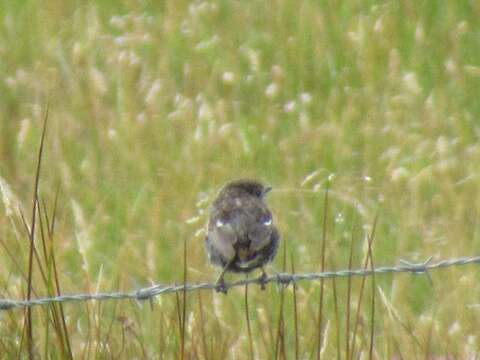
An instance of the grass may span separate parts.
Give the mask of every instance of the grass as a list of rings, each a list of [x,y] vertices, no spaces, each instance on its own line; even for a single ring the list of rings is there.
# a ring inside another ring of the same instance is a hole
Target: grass
[[[269,272],[291,269],[298,273],[325,269],[371,267],[398,263],[399,259],[418,261],[480,254],[478,173],[480,169],[479,120],[480,116],[480,7],[472,1],[336,2],[278,0],[274,3],[221,1],[129,2],[6,1],[0,9],[0,261],[0,297],[19,299],[64,293],[128,290],[154,283],[196,282],[216,279],[216,271],[208,265],[202,248],[208,204],[225,181],[244,176],[259,178],[275,187],[268,199],[281,232],[285,255],[280,251]],[[232,289],[227,296],[208,292],[161,296],[151,304],[130,302],[79,303],[0,313],[0,351],[8,358],[34,356],[45,358],[236,358],[358,358],[475,358],[480,353],[478,295],[480,291],[478,268],[472,267],[434,271],[431,279],[406,274],[378,276],[363,283],[361,279],[298,283],[296,287]],[[47,103],[49,112],[41,166],[38,157]],[[35,179],[37,166],[41,170],[37,187]],[[328,204],[323,200],[328,183]],[[375,224],[375,240],[369,248]]]

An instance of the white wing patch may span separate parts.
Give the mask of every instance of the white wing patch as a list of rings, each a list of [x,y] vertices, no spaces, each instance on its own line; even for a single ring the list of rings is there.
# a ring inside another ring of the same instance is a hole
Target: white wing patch
[[[223,227],[225,224],[221,219],[217,219],[216,224],[215,224],[217,228]]]

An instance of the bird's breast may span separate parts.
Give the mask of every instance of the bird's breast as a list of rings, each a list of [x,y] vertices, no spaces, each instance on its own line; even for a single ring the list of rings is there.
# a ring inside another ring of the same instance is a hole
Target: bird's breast
[[[252,254],[251,250],[247,247],[240,247],[237,251],[237,255],[239,259],[241,262],[245,262],[251,259],[252,258]]]

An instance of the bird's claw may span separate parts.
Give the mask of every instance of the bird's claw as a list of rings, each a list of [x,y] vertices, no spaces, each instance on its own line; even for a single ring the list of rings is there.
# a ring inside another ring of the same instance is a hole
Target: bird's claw
[[[225,294],[227,294],[227,288],[225,284],[223,277],[220,279],[218,279],[215,285],[215,290],[218,292]]]
[[[262,274],[258,279],[260,286],[261,290],[265,290],[266,289],[267,279],[267,274],[264,272],[262,272]]]

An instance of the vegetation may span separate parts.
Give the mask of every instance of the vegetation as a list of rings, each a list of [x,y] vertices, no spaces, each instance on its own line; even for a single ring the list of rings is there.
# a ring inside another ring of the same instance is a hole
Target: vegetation
[[[244,1],[27,1],[3,0],[0,13],[0,297],[19,299],[66,293],[129,290],[155,283],[214,281],[218,272],[207,263],[203,248],[204,226],[210,201],[225,181],[246,176],[261,179],[275,187],[268,199],[282,236],[281,250],[269,271],[311,272],[350,267],[357,268],[395,264],[401,259],[420,262],[433,255],[434,259],[480,255],[479,213],[480,209],[480,2],[461,0],[439,1]],[[310,282],[284,288],[270,284],[264,292],[256,286],[232,289],[227,296],[208,291],[157,297],[153,302],[85,302],[22,310],[0,311],[0,352],[7,358],[34,356],[41,358],[162,358],[216,359],[231,358],[353,358],[404,359],[477,358],[480,353],[480,271],[475,265],[432,272],[431,277],[406,274]],[[38,168],[39,147],[47,107],[49,112],[41,164]],[[37,198],[35,194],[37,168],[40,172]],[[367,261],[369,239],[373,262]]]

